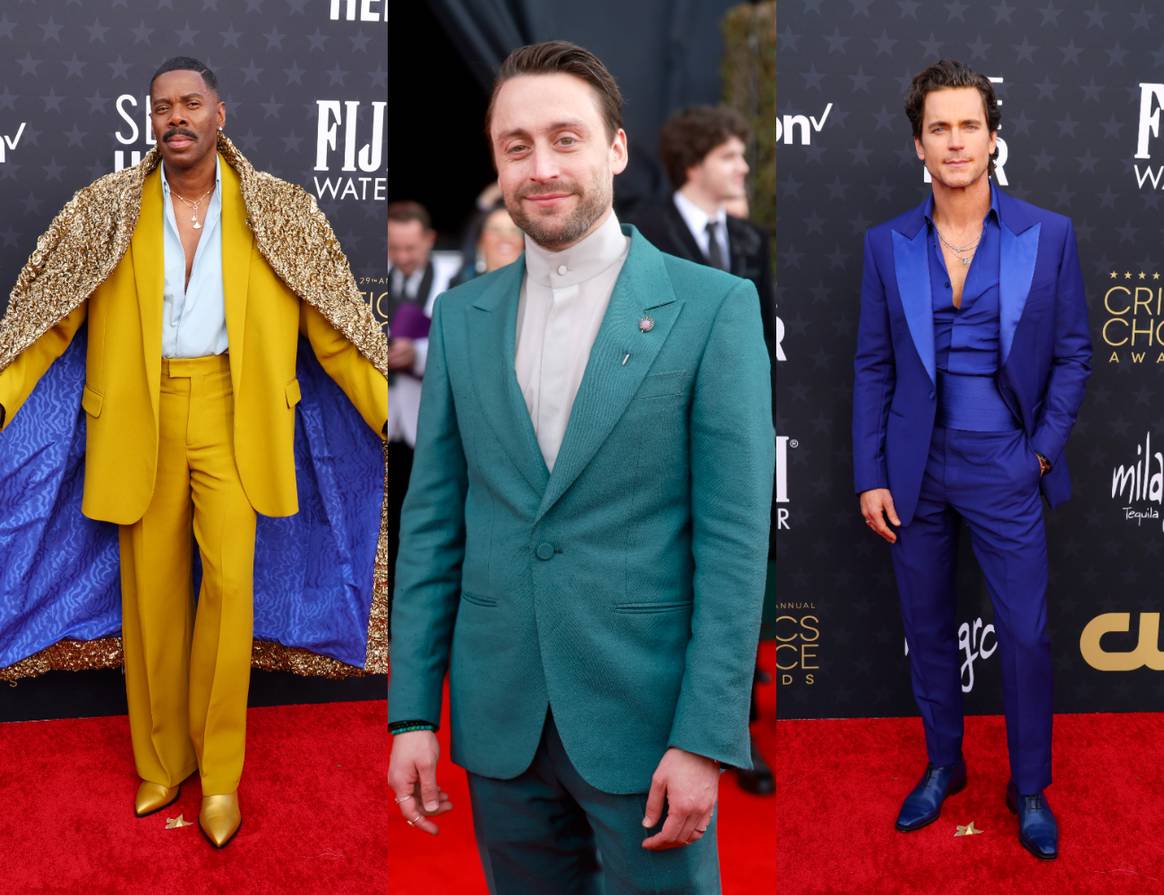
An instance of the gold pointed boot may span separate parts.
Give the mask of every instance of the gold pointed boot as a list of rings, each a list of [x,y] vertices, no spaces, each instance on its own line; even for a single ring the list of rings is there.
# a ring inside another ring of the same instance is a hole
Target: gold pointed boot
[[[168,787],[148,781],[143,780],[140,785],[135,800],[135,814],[139,817],[144,817],[172,804],[178,798],[180,791],[180,786]]]
[[[241,815],[237,793],[203,796],[199,818],[199,824],[206,837],[218,848],[224,847],[234,836],[241,825]]]

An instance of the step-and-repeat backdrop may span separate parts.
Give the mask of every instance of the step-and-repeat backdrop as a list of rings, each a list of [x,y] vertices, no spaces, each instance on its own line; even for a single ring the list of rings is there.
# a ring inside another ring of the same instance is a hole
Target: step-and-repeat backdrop
[[[106,173],[134,163],[154,144],[148,121],[148,85],[153,72],[169,56],[193,56],[215,71],[227,109],[226,132],[255,166],[304,187],[319,200],[348,255],[355,277],[375,308],[386,302],[387,68],[388,0],[55,0],[6,0],[0,7],[0,311],[20,269],[54,215],[76,190]]]
[[[1164,652],[1158,626],[1164,603],[1164,85],[1164,10],[1138,2],[1045,4],[946,2],[926,5],[915,0],[781,0],[778,45],[778,521],[780,713],[785,717],[899,715],[913,712],[903,634],[887,545],[866,530],[852,490],[850,423],[852,374],[864,230],[921,202],[929,192],[902,106],[913,74],[939,58],[961,59],[992,79],[1001,105],[998,184],[1015,196],[1072,217],[1078,236],[1094,346],[1093,376],[1068,453],[1073,475],[1074,499],[1048,516],[1050,575],[1049,611],[1055,655],[1057,711],[1164,710]],[[967,710],[1001,712],[1001,681],[990,602],[967,542],[960,551],[958,633]]]

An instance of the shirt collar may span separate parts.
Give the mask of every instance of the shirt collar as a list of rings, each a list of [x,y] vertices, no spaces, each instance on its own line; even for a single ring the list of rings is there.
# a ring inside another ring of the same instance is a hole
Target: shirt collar
[[[721,207],[715,215],[709,215],[702,209],[680,192],[676,191],[673,195],[673,200],[678,211],[693,234],[703,234],[709,222],[714,221],[722,226],[726,225],[726,211]]]
[[[998,224],[999,218],[998,189],[993,180],[989,180],[989,184],[991,197],[990,207],[984,219],[984,223],[993,217],[994,222]],[[931,228],[933,225],[933,214],[934,202],[932,190],[923,207],[923,214],[927,223]]]
[[[552,252],[539,245],[526,235],[524,240],[526,269],[529,280],[540,285],[555,288],[580,284],[600,274],[622,258],[627,250],[630,241],[622,232],[618,219],[612,210],[606,220],[593,232],[576,244],[560,252]]]

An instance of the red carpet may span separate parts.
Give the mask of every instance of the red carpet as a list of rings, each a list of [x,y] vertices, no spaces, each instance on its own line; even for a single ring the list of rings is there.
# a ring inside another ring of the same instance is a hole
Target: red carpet
[[[450,795],[454,809],[438,820],[440,834],[435,837],[409,829],[397,810],[389,823],[389,877],[391,893],[429,893],[438,878],[441,895],[485,895],[486,890],[473,837],[472,822],[464,771],[448,762],[448,721],[447,700],[440,734],[442,753],[437,780]],[[776,884],[775,867],[777,799],[754,797],[740,790],[731,771],[721,777],[719,817],[719,846],[725,895],[784,895],[796,891]],[[760,686],[761,718],[752,727],[762,752],[770,759],[775,756],[775,684]],[[761,666],[774,673],[774,652],[770,643],[761,650]]]
[[[968,717],[965,751],[970,776],[967,789],[947,802],[940,821],[912,834],[899,834],[892,827],[902,799],[919,777],[926,761],[921,725],[918,719],[778,721],[777,781],[778,891],[781,895],[816,895],[820,893],[982,895],[1059,895],[1150,895],[1164,892],[1164,714],[1056,715],[1054,734],[1054,785],[1046,791],[1061,827],[1061,854],[1055,862],[1039,862],[1018,845],[1016,822],[1004,806],[1003,791],[1008,777],[1004,725],[1000,716]],[[983,834],[955,838],[956,826],[972,822]]]
[[[196,776],[185,784],[177,803],[145,819],[134,818],[131,806],[138,782],[133,768],[126,717],[0,724],[0,893],[150,893],[154,895],[313,893],[385,895],[387,885],[386,854],[387,799],[384,703],[371,701],[251,709],[248,715],[248,750],[240,797],[244,823],[234,841],[219,852],[206,841],[196,824],[201,795]],[[166,819],[180,814],[196,825],[166,831]]]

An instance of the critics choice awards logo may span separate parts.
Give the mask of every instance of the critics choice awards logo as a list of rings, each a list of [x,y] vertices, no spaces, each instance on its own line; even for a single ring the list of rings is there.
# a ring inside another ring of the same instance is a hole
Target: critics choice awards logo
[[[777,611],[775,640],[776,665],[782,687],[799,683],[809,687],[815,684],[816,673],[819,669],[820,621],[814,602],[777,602]]]
[[[1164,366],[1164,280],[1160,271],[1129,270],[1113,270],[1109,272],[1103,302],[1103,320],[1100,331],[1102,341],[1107,350],[1107,364],[1156,365]]]
[[[1153,522],[1164,530],[1161,511],[1164,507],[1164,454],[1159,450],[1153,450],[1152,433],[1145,433],[1144,442],[1136,447],[1134,460],[1125,464],[1119,464],[1113,470],[1111,486],[1111,498],[1116,503],[1126,520],[1140,527],[1146,522]]]

